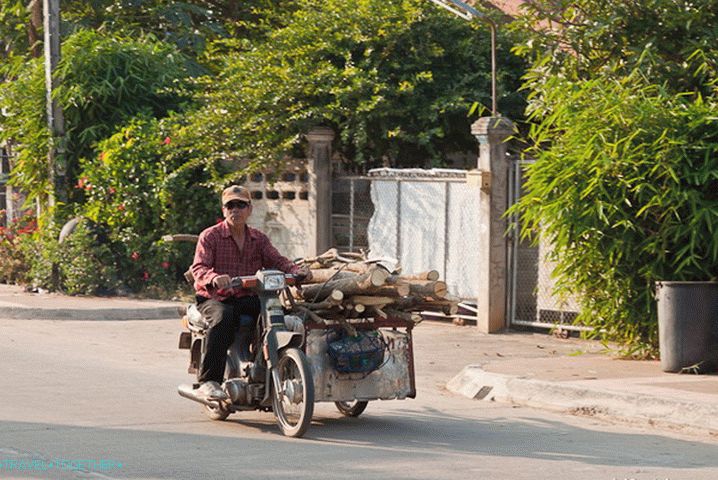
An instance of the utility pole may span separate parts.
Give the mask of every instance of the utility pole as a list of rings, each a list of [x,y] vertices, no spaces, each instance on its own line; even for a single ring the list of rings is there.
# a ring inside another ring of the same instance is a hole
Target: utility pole
[[[48,126],[50,133],[50,139],[48,153],[48,170],[51,183],[51,192],[48,199],[48,206],[52,207],[58,203],[65,203],[67,198],[64,138],[65,133],[63,112],[58,103],[53,97],[53,93],[59,83],[54,74],[60,59],[60,0],[43,0],[44,51],[46,88],[46,103]]]
[[[470,21],[475,18],[481,20],[489,26],[491,43],[491,80],[492,116],[496,117],[500,116],[497,106],[497,67],[496,56],[497,26],[495,22],[489,17],[475,8],[460,0],[429,0],[454,14],[466,20]]]

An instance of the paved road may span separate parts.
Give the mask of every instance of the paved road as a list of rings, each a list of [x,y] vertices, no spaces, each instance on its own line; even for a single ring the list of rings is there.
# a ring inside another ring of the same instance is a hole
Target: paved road
[[[450,356],[432,350],[432,334],[452,335],[451,331],[420,326],[415,331],[418,397],[414,400],[371,403],[365,414],[356,419],[344,418],[328,404],[317,404],[313,425],[304,439],[289,439],[279,435],[271,413],[252,413],[231,416],[227,422],[212,422],[204,418],[199,405],[177,396],[176,385],[188,381],[185,351],[176,350],[179,321],[46,321],[0,320],[0,478],[85,478],[176,479],[298,478],[305,479],[394,478],[437,479],[473,478],[490,479],[718,479],[718,439],[610,424],[590,418],[565,416],[493,403],[472,401],[447,392],[442,385],[464,365],[454,365]],[[55,459],[96,461],[81,471],[70,471]],[[36,470],[20,472],[18,466],[33,463]],[[457,343],[463,342],[462,329],[456,329]]]

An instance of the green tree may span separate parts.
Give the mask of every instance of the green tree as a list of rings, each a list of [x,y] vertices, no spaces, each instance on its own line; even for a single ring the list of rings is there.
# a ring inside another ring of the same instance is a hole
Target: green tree
[[[490,104],[489,34],[424,1],[412,0],[333,0],[329,1],[301,0],[283,27],[272,31],[266,41],[254,43],[251,48],[241,49],[229,57],[218,79],[208,86],[203,108],[194,116],[194,132],[202,139],[207,158],[214,160],[224,156],[253,159],[255,167],[280,160],[300,143],[302,133],[317,125],[332,126],[339,134],[337,148],[345,160],[367,166],[389,163],[396,166],[441,165],[447,152],[472,150],[475,146],[468,130],[471,120],[467,114],[473,102]],[[507,115],[520,117],[522,102],[511,86],[518,83],[522,66],[518,59],[508,54],[507,39],[502,39],[502,109]]]

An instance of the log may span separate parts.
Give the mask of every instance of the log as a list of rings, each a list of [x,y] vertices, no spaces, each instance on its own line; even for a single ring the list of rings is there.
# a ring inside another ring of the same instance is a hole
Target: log
[[[356,273],[360,274],[365,273],[369,270],[370,265],[365,264],[360,262],[352,262],[354,263],[349,263],[345,264],[345,270]]]
[[[339,290],[343,292],[345,296],[364,293],[370,288],[382,286],[388,274],[385,269],[373,268],[364,274],[353,278],[349,278],[335,279],[325,283],[308,285],[303,288],[303,293],[304,299],[311,302],[320,301],[327,297],[332,290]]]
[[[437,299],[445,297],[447,293],[447,286],[445,282],[441,281],[432,281],[420,282],[412,281],[410,284],[410,288],[411,294],[426,297],[431,297]]]
[[[419,303],[424,301],[423,297],[411,296],[405,296],[407,297],[397,298],[393,299],[392,308],[399,310],[411,310],[416,308]]]
[[[297,305],[296,310],[304,314],[310,318],[310,319],[316,323],[322,324],[326,324],[326,320],[315,313],[309,309],[308,308]]]
[[[453,302],[439,301],[433,301],[431,302],[421,302],[416,305],[415,309],[424,310],[435,311],[439,311],[447,315],[453,315],[458,313],[458,304]]]
[[[402,275],[401,278],[408,281],[412,280],[433,281],[437,281],[439,278],[439,272],[435,270],[430,270],[430,271],[418,273],[419,274],[406,275]]]
[[[357,262],[355,261],[350,263],[345,263],[344,269],[350,271],[357,273],[364,273],[369,270],[373,268],[380,269],[386,272],[387,279],[391,274],[385,267],[379,264],[370,261],[364,262]]]
[[[306,285],[310,283],[321,283],[329,281],[330,279],[349,278],[358,276],[356,273],[348,271],[341,270],[334,268],[318,268],[311,270],[312,276],[311,282],[304,284]]]
[[[363,313],[366,311],[366,307],[364,304],[358,303],[360,304],[356,304],[349,302],[348,302],[344,304],[345,308],[350,309],[354,311],[359,314]]]
[[[388,316],[396,318],[409,322],[418,323],[422,320],[420,315],[414,313],[395,310],[393,309],[384,309],[384,311]]]
[[[366,256],[362,253],[356,252],[341,252],[340,256],[354,259],[356,261],[362,261],[366,260]]]
[[[361,304],[366,306],[370,306],[385,305],[391,303],[394,299],[390,297],[377,296],[361,295],[355,295],[350,297],[350,301],[354,304]]]
[[[341,305],[341,299],[335,299],[330,296],[320,302],[314,303],[299,302],[296,305],[304,307],[314,311],[329,309]],[[335,292],[341,293],[340,291],[336,290]]]
[[[379,287],[372,288],[369,292],[373,295],[385,296],[392,297],[402,297],[406,296],[410,294],[410,285],[405,283],[400,284],[392,285],[386,285]]]

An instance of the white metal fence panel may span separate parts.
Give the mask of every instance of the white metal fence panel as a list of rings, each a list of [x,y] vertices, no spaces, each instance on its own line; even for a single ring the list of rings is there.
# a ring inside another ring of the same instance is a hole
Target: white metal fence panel
[[[479,188],[466,185],[466,172],[459,170],[422,170],[416,169],[402,170],[382,169],[371,173],[371,196],[375,210],[368,227],[369,248],[373,256],[396,258],[401,265],[404,273],[417,273],[428,270],[437,270],[445,281],[451,294],[474,301],[477,295],[478,253],[475,247],[475,239],[479,229],[478,218],[475,214]]]

